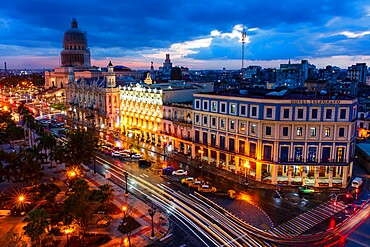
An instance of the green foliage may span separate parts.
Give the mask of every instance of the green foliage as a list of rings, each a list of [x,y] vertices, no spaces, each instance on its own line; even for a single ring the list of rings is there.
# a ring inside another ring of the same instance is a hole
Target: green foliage
[[[25,234],[30,237],[33,246],[43,246],[40,244],[44,241],[43,240],[47,235],[47,230],[49,226],[48,218],[49,216],[47,212],[43,209],[36,208],[36,209],[32,211],[28,214],[29,220],[28,218],[28,223],[23,229],[25,230]]]
[[[95,155],[96,150],[98,146],[98,138],[93,135],[93,133],[87,132],[83,130],[78,129],[78,130],[71,131],[67,133],[68,141],[66,145],[68,157],[66,161],[68,166],[78,165],[83,164],[88,164]]]
[[[114,199],[114,190],[111,185],[107,184],[106,184],[99,186],[99,189],[101,193],[101,201],[104,205],[105,210],[107,210],[107,205],[111,203]]]

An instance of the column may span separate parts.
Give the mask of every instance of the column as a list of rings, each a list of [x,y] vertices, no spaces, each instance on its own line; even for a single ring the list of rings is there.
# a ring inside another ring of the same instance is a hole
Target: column
[[[216,158],[217,156],[216,161],[216,166],[219,167],[220,163],[220,152],[218,151],[216,151]]]
[[[195,145],[192,145],[191,148],[192,149],[191,154],[193,159],[194,159],[196,155],[195,152]]]
[[[256,162],[256,181],[261,181],[262,175],[262,164],[260,162]]]
[[[275,184],[273,185],[277,184],[278,168],[278,166],[276,165],[271,165],[271,184]]]
[[[231,159],[230,160],[230,155],[228,154],[226,154],[226,158],[225,163],[226,161],[226,168],[225,166],[226,170],[229,170],[229,163]]]
[[[342,176],[342,188],[346,188],[347,184],[348,180],[347,182],[348,176],[348,166],[341,168],[343,169]]]
[[[239,170],[240,164],[239,165],[240,157],[236,156],[235,157],[235,172],[236,174]],[[242,165],[243,167],[243,164]]]
[[[305,186],[306,174],[306,172],[304,171],[302,171],[301,180],[302,186]]]
[[[184,143],[184,153],[187,154],[188,152],[188,147],[187,143]]]
[[[313,186],[318,187],[319,187],[319,175],[320,167],[316,166],[314,172],[315,181],[315,185]]]
[[[333,173],[333,167],[329,167],[329,187],[332,187],[332,183]]]
[[[288,185],[289,185],[293,184],[291,183],[292,177],[293,167],[292,166],[288,166]]]
[[[209,151],[207,151],[208,153],[208,166],[211,162],[211,152],[210,148],[206,149]]]

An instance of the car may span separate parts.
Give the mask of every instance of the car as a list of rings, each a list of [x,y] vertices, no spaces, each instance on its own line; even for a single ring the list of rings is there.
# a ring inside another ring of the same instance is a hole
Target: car
[[[150,167],[151,166],[151,162],[147,160],[143,159],[140,159],[138,162],[139,167],[144,168]]]
[[[170,166],[166,167],[162,169],[162,174],[167,175],[173,174],[171,173],[176,169],[174,167]]]
[[[135,151],[130,149],[125,149],[127,150],[123,150],[124,153],[131,154],[135,154]]]
[[[111,155],[114,157],[120,157],[121,153],[120,155],[120,152],[116,151],[113,151]]]
[[[211,186],[207,184],[204,184],[200,186],[199,185],[198,190],[199,192],[208,193],[212,193],[217,192],[217,189],[216,188]]]
[[[185,170],[176,170],[178,171],[174,171],[173,170],[172,175],[180,176],[184,176],[188,175],[188,172]]]
[[[187,184],[192,183],[196,180],[192,177],[186,177],[188,178],[183,178],[181,181],[182,184]]]
[[[299,193],[302,194],[313,194],[315,191],[313,186],[312,186],[304,185],[306,186],[299,187]]]
[[[138,153],[134,154],[130,157],[135,159],[139,159],[143,158],[142,154],[136,154]]]
[[[109,149],[105,151],[104,154],[107,155],[112,155],[112,150]]]
[[[201,185],[202,187],[203,181],[199,180],[195,180],[194,182],[188,184],[188,187],[191,188],[198,189]]]
[[[130,155],[126,153],[120,152],[120,156],[118,157],[123,158],[130,158]]]

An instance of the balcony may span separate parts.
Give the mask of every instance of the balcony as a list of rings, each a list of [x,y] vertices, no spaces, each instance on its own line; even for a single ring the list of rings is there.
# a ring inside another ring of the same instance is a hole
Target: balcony
[[[296,159],[282,159],[280,158],[278,162],[280,164],[285,164],[290,165],[288,164],[293,164],[304,165],[302,164],[308,165],[312,164],[313,165],[329,165],[327,166],[336,165],[344,164],[348,163],[347,160],[343,159],[342,161],[336,161],[320,160]]]

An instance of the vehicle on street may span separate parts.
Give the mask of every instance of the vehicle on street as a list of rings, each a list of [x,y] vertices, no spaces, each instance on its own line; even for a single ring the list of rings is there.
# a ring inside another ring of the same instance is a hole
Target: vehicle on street
[[[113,151],[111,155],[113,156],[111,157],[120,157],[121,154],[119,154],[121,153],[117,151]]]
[[[179,176],[184,176],[188,175],[188,172],[185,170],[176,170],[178,171],[174,171],[173,170],[172,175]]]
[[[183,178],[181,181],[182,184],[186,184],[189,185],[187,184],[192,183],[196,180],[192,177],[186,177],[188,178]]]
[[[199,185],[198,190],[199,192],[208,193],[212,193],[217,192],[217,189],[216,188],[211,186],[207,184],[204,184],[200,186]]]
[[[174,167],[170,166],[163,168],[162,171],[163,176],[164,175],[168,175],[172,174],[172,172],[176,169]]]
[[[361,187],[361,186],[363,182],[362,178],[358,177],[357,177],[352,181],[351,186],[352,187],[357,188]]]
[[[112,150],[109,149],[105,151],[104,154],[107,155],[112,155]]]
[[[140,154],[134,154],[130,157],[136,159],[140,159],[144,157]]]
[[[193,182],[188,184],[188,187],[191,188],[198,189],[203,183],[204,182],[200,180],[196,180]]]
[[[151,166],[151,162],[148,160],[142,159],[141,158],[138,162],[139,167],[144,168],[150,167]]]
[[[130,155],[126,153],[120,152],[120,158],[130,158]]]
[[[299,194],[313,194],[315,191],[313,186],[304,185],[306,186],[299,187]]]

